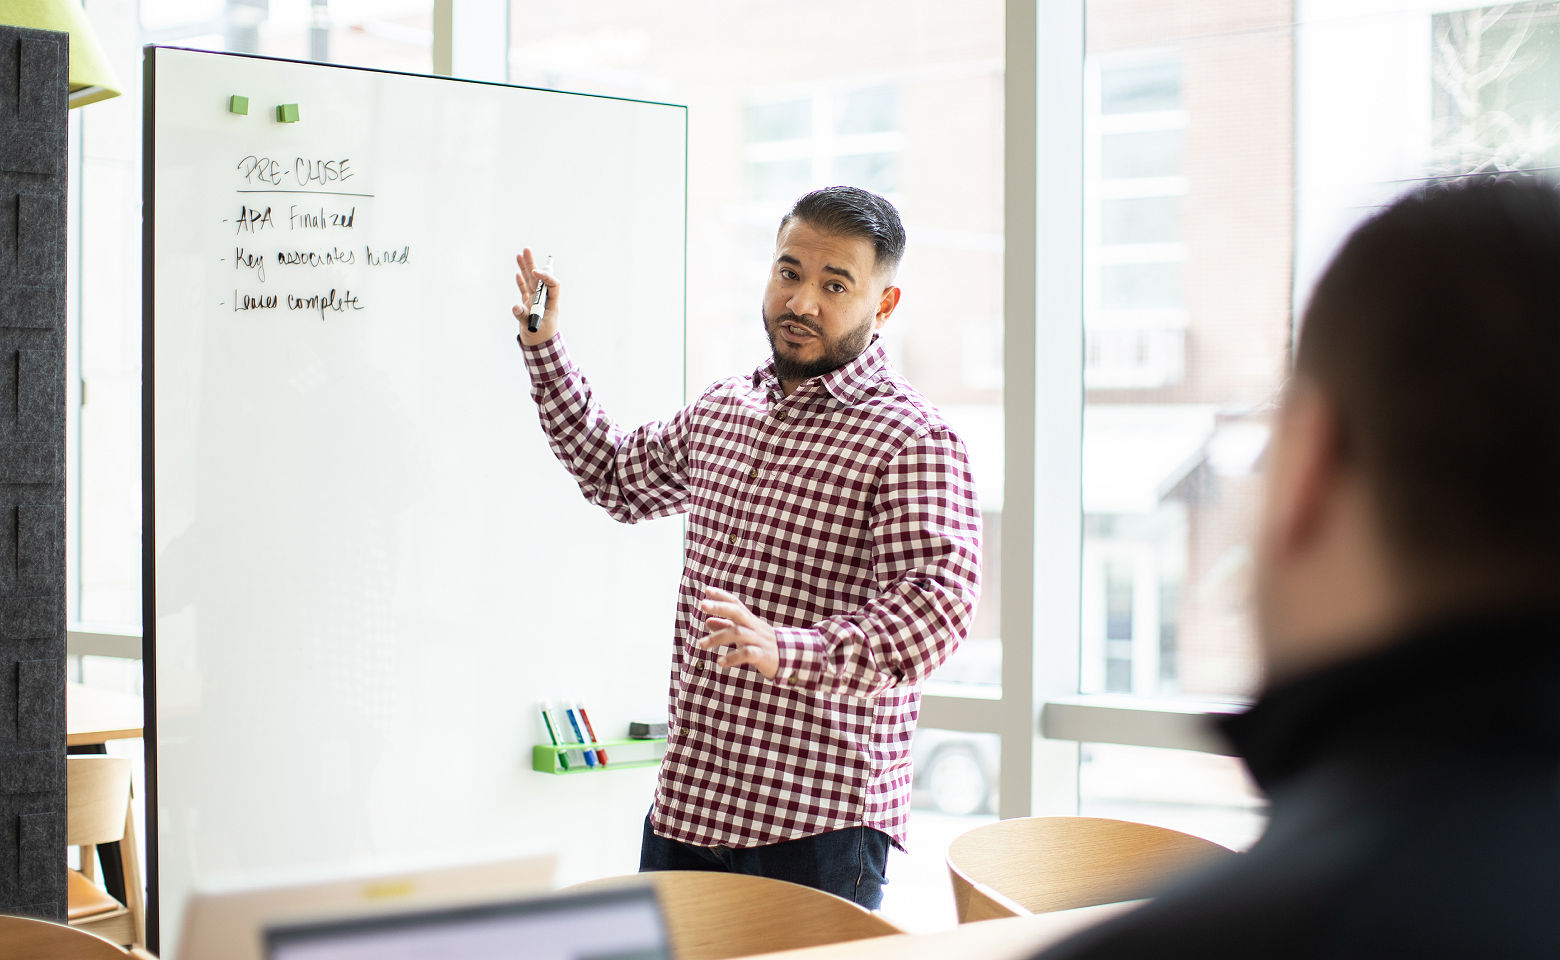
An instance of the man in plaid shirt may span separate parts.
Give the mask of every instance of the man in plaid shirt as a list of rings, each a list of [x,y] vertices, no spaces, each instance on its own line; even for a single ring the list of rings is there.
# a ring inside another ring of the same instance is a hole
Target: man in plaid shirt
[[[519,339],[548,443],[588,498],[622,522],[686,512],[687,533],[672,652],[668,742],[641,850],[641,869],[707,869],[771,876],[824,889],[874,909],[880,904],[889,843],[903,846],[911,780],[910,750],[923,680],[953,652],[969,628],[980,588],[980,516],[964,444],[935,409],[891,367],[878,334],[901,299],[893,278],[906,241],[897,211],[886,200],[858,188],[832,187],[803,196],[781,222],[761,311],[774,356],[750,374],[721,380],[669,420],[624,431],[602,411],[558,335],[559,285],[523,251],[516,279],[525,304],[541,282],[549,290],[545,315],[533,334],[522,321]]]

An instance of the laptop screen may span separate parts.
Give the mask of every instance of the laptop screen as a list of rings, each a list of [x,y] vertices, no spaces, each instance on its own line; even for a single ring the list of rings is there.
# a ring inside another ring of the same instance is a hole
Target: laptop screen
[[[518,901],[272,927],[265,931],[267,960],[510,960],[668,960],[670,953],[654,889],[647,885],[611,890],[560,894]]]

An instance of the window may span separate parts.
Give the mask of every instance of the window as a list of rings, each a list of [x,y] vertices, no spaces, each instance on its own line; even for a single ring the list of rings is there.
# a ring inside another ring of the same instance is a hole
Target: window
[[[745,146],[750,200],[782,208],[817,185],[848,183],[897,200],[900,145],[903,139],[898,132],[898,90],[891,84],[854,89],[821,89],[811,95],[751,103],[746,107]]]
[[[1184,213],[1187,112],[1182,107],[1182,64],[1176,56],[1133,52],[1102,54],[1090,61],[1085,107],[1086,195],[1085,386],[1093,388],[1145,388],[1175,386],[1185,375],[1186,334]]]
[[[1417,0],[1364,9],[1349,0],[1316,0],[1279,4],[1087,0],[1083,111],[1084,197],[1082,492],[1083,538],[1079,620],[1079,690],[1155,703],[1170,698],[1229,700],[1253,694],[1258,681],[1248,601],[1252,556],[1249,544],[1274,400],[1282,386],[1307,292],[1345,233],[1379,204],[1427,177],[1496,169],[1549,169],[1560,161],[1560,13],[1549,3],[1502,4],[1447,10],[1448,4]],[[1245,786],[1191,754],[1093,742],[1078,760],[1081,811],[1164,822],[1215,838],[1253,836],[1262,811]],[[1200,780],[1211,789],[1201,797],[1166,793]]]

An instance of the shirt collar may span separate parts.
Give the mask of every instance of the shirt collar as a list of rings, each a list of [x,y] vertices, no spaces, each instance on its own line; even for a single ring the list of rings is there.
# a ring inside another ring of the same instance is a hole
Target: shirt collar
[[[1463,616],[1409,630],[1379,650],[1293,679],[1265,691],[1248,711],[1221,719],[1222,731],[1245,759],[1256,781],[1269,793],[1288,779],[1345,750],[1374,748],[1381,757],[1414,749],[1452,750],[1468,743],[1504,743],[1508,749],[1536,744],[1549,753],[1560,752],[1560,713],[1554,708],[1560,677],[1560,607]]]
[[[852,405],[862,400],[879,378],[888,360],[886,350],[879,335],[875,334],[868,346],[859,356],[828,374],[805,381],[801,389],[806,389],[806,384],[817,382],[832,396],[843,405]],[[755,387],[780,389],[774,366],[774,361],[772,356],[755,370],[752,380]]]

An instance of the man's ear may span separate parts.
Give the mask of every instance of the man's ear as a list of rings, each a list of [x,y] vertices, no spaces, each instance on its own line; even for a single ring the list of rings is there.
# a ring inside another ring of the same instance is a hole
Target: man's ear
[[[1269,492],[1269,534],[1278,548],[1287,553],[1303,550],[1323,531],[1335,509],[1342,479],[1342,431],[1335,404],[1316,385],[1299,379],[1293,383],[1283,405],[1271,468],[1273,472]]]
[[[892,285],[885,288],[881,296],[874,319],[874,330],[881,330],[884,325],[897,306],[901,295],[901,289]]]

